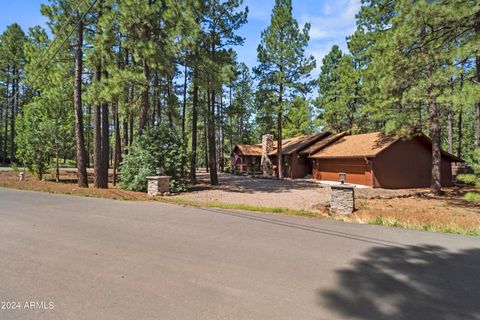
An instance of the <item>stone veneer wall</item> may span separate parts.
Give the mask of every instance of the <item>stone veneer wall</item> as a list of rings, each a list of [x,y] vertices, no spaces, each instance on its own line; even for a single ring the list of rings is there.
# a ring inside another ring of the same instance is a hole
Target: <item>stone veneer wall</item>
[[[166,193],[170,192],[170,181],[171,177],[167,176],[149,176],[151,177],[147,177],[148,183],[147,191],[149,196],[154,196],[158,194]]]
[[[335,186],[331,186],[330,211],[332,213],[348,214],[352,213],[355,209],[355,187],[350,185],[337,185]]]

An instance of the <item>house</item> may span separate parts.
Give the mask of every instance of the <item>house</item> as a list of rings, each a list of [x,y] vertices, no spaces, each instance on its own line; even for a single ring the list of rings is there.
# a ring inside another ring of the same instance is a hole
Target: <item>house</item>
[[[373,187],[399,189],[404,188],[429,187],[431,182],[432,157],[431,152],[431,140],[424,135],[419,135],[407,140],[391,135],[385,135],[379,132],[363,134],[344,136],[331,143],[309,156],[312,161],[312,170],[314,179],[338,181],[340,172],[346,173],[346,183],[367,185]],[[441,151],[441,185],[448,186],[453,185],[452,176],[452,162],[461,162],[461,160],[446,152]]]
[[[242,172],[247,173],[260,171],[260,165],[262,150],[261,144],[250,145],[246,144],[238,144],[234,146],[231,154],[231,158],[232,168],[233,168]]]
[[[282,140],[282,153],[284,168],[284,176],[290,178],[300,178],[312,173],[311,161],[307,158],[311,153],[319,149],[313,146],[332,135],[330,132],[321,132],[309,135],[305,135],[293,138]],[[248,145],[244,144],[237,144],[233,149],[231,155],[232,167],[239,171],[248,173],[261,171],[260,166],[262,150],[261,144]],[[277,141],[273,141],[274,148],[268,155],[272,162],[276,171],[277,164]],[[312,148],[310,152],[301,152],[310,147]]]

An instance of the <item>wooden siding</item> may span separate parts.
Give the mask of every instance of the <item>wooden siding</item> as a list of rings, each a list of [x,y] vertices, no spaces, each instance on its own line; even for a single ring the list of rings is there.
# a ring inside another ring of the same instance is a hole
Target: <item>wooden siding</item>
[[[428,144],[427,145],[419,139],[414,139],[406,141],[399,140],[381,152],[375,157],[371,159],[361,158],[341,158],[313,159],[313,178],[321,180],[339,181],[339,172],[346,172],[346,183],[367,185],[375,187],[392,189],[430,187],[431,177],[431,151]],[[443,155],[441,163],[442,186],[449,186],[453,185],[450,159]]]
[[[388,188],[406,188],[429,187],[431,182],[431,165],[432,161],[431,150],[423,143],[418,138],[406,141],[398,141],[377,156],[373,161],[373,168],[375,175],[374,183],[375,187]],[[451,162],[442,155],[441,168],[442,186],[452,186]]]

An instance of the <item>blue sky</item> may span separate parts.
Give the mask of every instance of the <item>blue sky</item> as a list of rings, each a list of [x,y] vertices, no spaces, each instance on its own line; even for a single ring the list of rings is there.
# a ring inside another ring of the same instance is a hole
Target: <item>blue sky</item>
[[[333,44],[337,44],[346,51],[346,44],[345,37],[353,33],[355,26],[355,15],[360,7],[360,0],[293,0],[293,14],[302,26],[306,22],[311,22],[310,41],[307,52],[317,59],[317,67],[312,75],[317,76],[319,72],[323,56],[328,53]],[[248,23],[239,30],[239,34],[245,38],[245,43],[243,47],[237,47],[239,61],[243,61],[250,67],[256,66],[256,49],[260,40],[260,34],[269,24],[271,12],[275,0],[245,0],[244,2],[249,8]],[[46,19],[40,13],[40,3],[47,3],[47,0],[0,0],[0,32],[3,32],[8,25],[15,22],[19,23],[25,30],[32,26],[39,25],[45,26]]]

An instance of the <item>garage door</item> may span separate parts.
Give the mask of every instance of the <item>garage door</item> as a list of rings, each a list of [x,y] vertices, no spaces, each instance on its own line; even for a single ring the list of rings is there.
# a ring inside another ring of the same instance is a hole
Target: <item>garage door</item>
[[[318,180],[339,181],[339,172],[346,172],[346,182],[354,184],[371,185],[370,171],[369,167],[364,159],[315,159],[313,173],[313,177]]]

